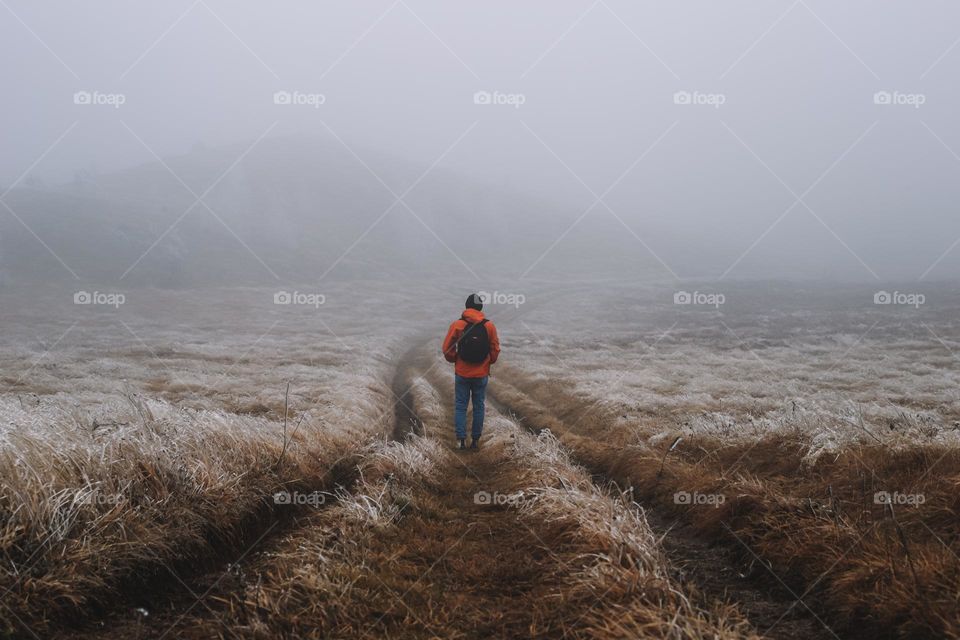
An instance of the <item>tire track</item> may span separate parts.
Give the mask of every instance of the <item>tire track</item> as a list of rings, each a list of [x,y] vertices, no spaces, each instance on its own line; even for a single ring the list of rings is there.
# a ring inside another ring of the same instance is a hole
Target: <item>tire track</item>
[[[516,599],[538,587],[542,566],[550,561],[532,534],[521,528],[509,510],[476,503],[477,493],[495,491],[502,483],[491,451],[465,457],[441,445],[446,454],[436,481],[406,490],[391,473],[386,486],[404,492],[405,514],[397,526],[383,528],[364,545],[364,570],[351,578],[351,590],[343,597],[363,599],[350,607],[373,607],[370,616],[354,625],[345,624],[330,635],[326,629],[321,635],[345,638],[401,637],[420,638],[453,637],[476,638],[526,636],[532,625],[550,625],[543,614],[534,624],[532,608],[517,605]],[[427,360],[420,345],[408,350],[392,381],[394,422],[390,438],[405,448],[417,448],[416,438],[424,433],[424,420],[418,411],[418,394],[424,390],[415,383]],[[196,616],[184,630],[185,637],[206,637],[207,630],[217,630],[219,610],[191,612]],[[162,626],[154,622],[147,628],[131,625],[122,634],[110,633],[111,637],[162,638]],[[240,587],[215,590],[216,602],[245,602]],[[227,624],[218,631],[231,638],[236,630]],[[518,546],[501,545],[502,540],[510,540]],[[191,628],[197,624],[202,629],[195,635]],[[290,536],[307,533],[301,527]],[[299,637],[296,632],[282,637]]]
[[[657,534],[675,572],[676,579],[682,584],[691,584],[707,599],[735,604],[755,628],[764,633],[764,637],[787,640],[815,640],[835,638],[835,634],[818,621],[815,616],[779,585],[773,584],[767,576],[753,577],[752,561],[746,567],[739,554],[704,537],[677,519],[668,517],[648,505],[641,505],[648,522]],[[632,486],[628,478],[616,477],[593,455],[585,455],[578,443],[586,438],[527,395],[506,382],[488,387],[488,399],[495,408],[532,433],[537,434],[546,429],[556,434],[575,460],[591,472],[597,487],[622,486],[632,493]],[[533,418],[514,402],[507,401],[500,389],[509,390],[509,395],[520,394],[525,405],[538,407],[537,418]]]
[[[476,487],[491,486],[489,478],[491,471],[486,467],[492,463],[488,457],[489,449],[484,445],[478,453],[470,451],[459,454],[464,462],[464,468],[477,480]],[[515,412],[501,403],[495,395],[488,392],[488,423],[486,427],[484,440],[489,442],[492,418],[499,414],[517,424]],[[507,536],[517,539],[517,533],[526,531],[532,534],[534,546],[545,544],[543,538],[531,529],[530,525],[514,520],[504,531]],[[446,431],[450,436],[446,439],[453,448],[454,442],[452,426],[453,422],[453,412],[451,402],[453,393],[448,393],[449,401],[442,403],[445,408],[443,412],[445,420],[448,426]],[[430,367],[426,374],[429,383],[436,393],[445,384],[446,373]],[[563,629],[562,634],[565,638],[571,629]],[[536,435],[539,431],[537,428],[527,429]],[[478,461],[481,465],[470,465],[470,461]],[[434,433],[443,431],[443,427],[433,430]],[[562,594],[562,589],[559,593],[551,594],[552,597]],[[489,388],[495,388],[495,384]],[[684,579],[681,583],[687,583]],[[493,409],[492,413],[489,408]]]
[[[410,348],[402,357],[394,375],[391,385],[394,403],[394,423],[392,431],[393,440],[402,442],[408,433],[423,435],[424,431],[423,423],[413,408],[413,383],[414,363],[417,358],[417,354],[423,350],[423,345],[419,343],[415,346]]]
[[[393,379],[396,441],[379,447],[366,457],[357,487],[334,507],[319,513],[278,545],[278,552],[253,558],[240,569],[258,577],[255,591],[218,592],[209,611],[196,611],[182,630],[185,638],[231,637],[426,638],[536,637],[541,638],[650,637],[740,639],[754,637],[738,617],[695,610],[677,590],[661,562],[647,524],[634,518],[633,525],[615,516],[618,504],[596,491],[583,471],[571,465],[554,444],[532,440],[513,424],[495,417],[480,451],[456,451],[445,427],[452,423],[451,394],[440,391],[448,378],[431,365],[431,354],[413,349]],[[488,500],[491,495],[535,495],[538,491],[547,496],[535,514],[514,504]],[[581,507],[598,509],[599,517],[583,522]],[[367,510],[376,514],[368,525]]]
[[[244,559],[257,556],[302,526],[301,518],[313,507],[294,507],[265,503],[242,524],[235,540],[214,556],[203,559],[185,558],[172,566],[157,567],[146,577],[138,576],[135,587],[109,609],[91,611],[87,619],[66,621],[51,637],[67,639],[94,638],[148,638],[177,637],[175,630],[182,620],[198,607],[207,606],[202,602],[211,592],[221,598],[244,587],[240,569]],[[407,363],[395,368],[389,387],[394,395],[391,427],[386,431],[393,441],[403,441],[409,433],[422,433],[422,424],[413,408],[409,385],[412,369]],[[314,489],[315,493],[329,496],[334,489],[352,487],[358,478],[359,451],[346,453],[334,462]],[[413,347],[400,362],[409,363],[409,357],[417,351]],[[325,500],[321,508],[330,506],[330,501]]]

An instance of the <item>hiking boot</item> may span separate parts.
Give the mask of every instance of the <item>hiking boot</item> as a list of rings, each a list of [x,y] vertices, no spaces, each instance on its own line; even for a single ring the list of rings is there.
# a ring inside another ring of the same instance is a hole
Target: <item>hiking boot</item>
[[[478,449],[479,438],[474,438],[471,443],[470,448],[471,449]]]
[[[459,442],[459,449],[463,450],[467,448],[465,439],[460,439]]]

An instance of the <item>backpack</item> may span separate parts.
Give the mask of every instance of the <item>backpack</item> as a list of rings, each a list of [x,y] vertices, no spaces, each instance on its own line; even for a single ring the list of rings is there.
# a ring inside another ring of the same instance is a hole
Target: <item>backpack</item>
[[[473,363],[481,363],[490,355],[490,348],[488,330],[483,326],[488,320],[484,319],[478,323],[474,324],[468,322],[460,339],[457,343],[457,356],[466,362]]]

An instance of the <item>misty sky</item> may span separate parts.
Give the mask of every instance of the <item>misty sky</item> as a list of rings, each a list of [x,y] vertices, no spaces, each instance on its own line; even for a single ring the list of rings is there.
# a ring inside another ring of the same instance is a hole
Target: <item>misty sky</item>
[[[281,135],[337,136],[359,152],[377,172],[377,152],[448,170],[497,187],[509,187],[586,214],[577,226],[615,216],[656,250],[657,233],[729,243],[732,258],[768,244],[799,242],[843,265],[847,276],[872,280],[946,277],[960,272],[958,197],[960,193],[960,90],[960,6],[953,2],[625,2],[621,0],[469,3],[405,1],[256,3],[209,0],[155,3],[123,1],[90,3],[1,0],[0,5],[0,76],[4,89],[0,186],[28,176],[49,183],[71,180],[78,169],[102,174],[165,157],[187,153],[198,144],[213,147]],[[74,94],[84,91],[108,101],[118,93],[124,104],[75,104]],[[275,104],[278,90],[298,96],[309,104]],[[476,104],[477,91],[489,92],[506,104]]]

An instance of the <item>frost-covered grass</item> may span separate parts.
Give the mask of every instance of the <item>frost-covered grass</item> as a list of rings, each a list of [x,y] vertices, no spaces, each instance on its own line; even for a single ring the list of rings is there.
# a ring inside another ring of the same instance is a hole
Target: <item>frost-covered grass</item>
[[[37,631],[56,618],[88,615],[120,594],[169,577],[164,566],[183,572],[232,552],[272,519],[272,494],[279,490],[316,490],[336,482],[337,465],[360,450],[371,437],[391,431],[393,416],[389,387],[401,338],[410,329],[399,323],[384,325],[373,301],[354,305],[350,316],[334,306],[334,292],[321,309],[274,305],[271,291],[247,290],[214,293],[130,292],[127,304],[115,310],[73,306],[70,292],[32,299],[4,294],[2,343],[0,349],[0,581],[10,589],[4,601],[17,618],[2,616],[11,632],[23,623]]]
[[[717,311],[673,305],[666,290],[647,307],[628,297],[609,299],[607,305],[567,305],[565,315],[545,314],[525,320],[530,329],[492,386],[502,402],[520,413],[531,427],[552,429],[581,462],[632,488],[646,503],[677,515],[706,535],[742,553],[747,548],[800,593],[807,591],[831,624],[850,633],[889,633],[909,637],[960,637],[960,616],[955,599],[940,596],[957,591],[956,488],[960,465],[956,353],[960,331],[956,306],[943,290],[928,291],[928,309],[875,307],[866,290],[852,305],[849,292],[818,292],[805,300],[749,299],[750,290],[735,290],[746,303]],[[678,501],[678,494],[724,497],[718,507]]]
[[[462,309],[462,286],[419,290],[367,283],[326,287],[322,306],[274,305],[272,290],[130,291],[121,308],[73,305],[72,291],[0,290],[0,581],[12,587],[3,602],[35,630],[56,617],[82,615],[155,578],[169,563],[178,569],[242,542],[273,509],[270,496],[279,489],[332,489],[338,462],[360,454],[370,439],[390,434],[394,415],[390,381],[410,348],[429,338],[438,347],[444,330]],[[589,447],[595,435],[614,448],[627,477],[651,481],[661,454],[678,435],[685,441],[670,457],[696,471],[688,477],[677,471],[671,481],[714,490],[717,468],[780,475],[774,491],[756,479],[725,478],[725,482],[757,483],[754,518],[739,529],[771,549],[783,548],[783,539],[768,535],[770,522],[790,523],[779,504],[801,505],[829,483],[843,508],[829,518],[810,508],[814,525],[841,530],[853,540],[882,516],[848,506],[859,499],[866,461],[900,484],[888,486],[871,477],[869,489],[906,490],[921,480],[936,510],[898,515],[912,541],[926,535],[922,525],[947,535],[951,504],[931,482],[958,467],[953,451],[960,436],[960,317],[955,290],[931,287],[922,309],[873,306],[871,288],[788,290],[742,284],[723,288],[728,303],[718,309],[672,305],[673,287],[619,284],[602,287],[512,287],[528,296],[526,306],[487,308],[500,331],[504,351],[489,388],[532,411],[559,415],[565,444],[601,465],[614,459]],[[450,365],[433,359],[416,365],[410,383],[429,437],[447,438],[452,387]],[[387,444],[377,459],[397,476],[430,470],[428,447],[398,450]],[[528,456],[517,478],[570,468],[567,460]],[[914,552],[919,571],[941,567],[936,539]],[[392,515],[373,503],[355,503],[356,515],[389,525]],[[818,556],[801,540],[795,543],[811,568],[831,566],[830,548]],[[871,548],[894,553],[896,531],[884,529]],[[792,481],[812,469],[835,475],[806,484]],[[911,602],[903,565],[892,589]],[[852,576],[861,567],[855,554],[848,569]],[[4,631],[19,628],[10,617]]]
[[[799,433],[835,445],[858,441],[959,443],[960,428],[960,296],[953,287],[927,287],[927,302],[921,308],[873,305],[873,288],[779,288],[761,285],[700,284],[675,287],[682,290],[725,291],[726,303],[718,308],[673,304],[673,287],[623,287],[616,296],[609,292],[557,297],[525,315],[522,326],[509,340],[504,364],[521,371],[535,383],[546,384],[614,416],[626,428],[641,427],[644,432],[703,433],[748,440],[772,431]]]
[[[515,489],[519,518],[537,530],[538,539],[568,560],[556,568],[556,575],[543,575],[544,582],[563,584],[562,597],[552,606],[557,619],[569,615],[574,621],[570,628],[571,637],[608,638],[656,637],[673,638],[758,638],[736,609],[719,602],[704,602],[691,584],[679,585],[673,578],[668,561],[643,512],[627,495],[608,494],[592,482],[588,473],[573,462],[568,452],[547,428],[534,437],[506,416],[494,416],[495,434],[487,446],[496,449],[502,446],[508,460],[499,473],[510,480]]]
[[[401,442],[377,443],[361,455],[360,480],[349,490],[339,491],[337,503],[309,518],[309,522],[243,568],[246,589],[215,600],[213,612],[197,608],[178,631],[189,637],[206,637],[227,631],[234,637],[461,637],[475,634],[493,637],[593,638],[638,637],[745,639],[757,637],[733,608],[715,602],[702,609],[672,578],[657,541],[641,513],[626,499],[603,494],[546,431],[535,439],[503,416],[491,415],[491,434],[481,451],[468,454],[452,451],[433,436],[409,436]],[[436,391],[423,377],[418,377],[410,398],[430,434],[439,431]],[[515,507],[498,508],[476,503],[471,494],[480,488],[523,497]]]

